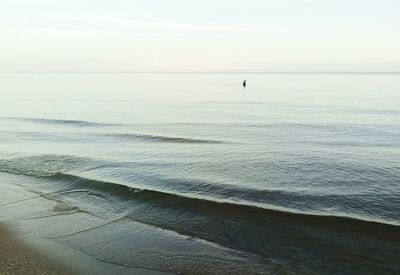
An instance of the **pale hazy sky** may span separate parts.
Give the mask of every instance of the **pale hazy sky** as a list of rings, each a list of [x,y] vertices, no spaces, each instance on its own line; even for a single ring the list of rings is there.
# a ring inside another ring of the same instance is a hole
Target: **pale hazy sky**
[[[400,0],[206,0],[4,0],[0,0],[0,72],[127,72],[150,71],[294,71],[400,71]]]

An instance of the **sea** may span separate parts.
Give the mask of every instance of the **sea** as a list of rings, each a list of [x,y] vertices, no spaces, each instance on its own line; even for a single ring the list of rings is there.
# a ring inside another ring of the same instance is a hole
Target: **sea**
[[[192,274],[400,274],[400,74],[392,73],[179,73],[0,73],[0,194],[0,221],[19,222],[25,230],[44,239],[50,239],[108,264],[159,272]],[[246,78],[248,87],[241,87]]]

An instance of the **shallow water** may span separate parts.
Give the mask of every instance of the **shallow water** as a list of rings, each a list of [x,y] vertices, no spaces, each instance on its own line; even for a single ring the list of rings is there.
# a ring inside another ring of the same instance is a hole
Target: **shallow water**
[[[400,242],[400,75],[395,74],[48,74],[0,74],[0,179],[14,181],[25,188],[44,193],[57,192],[60,200],[80,209],[107,221],[123,218],[182,236],[205,241],[248,256],[252,263],[270,259],[286,268],[281,272],[356,273],[399,272]],[[80,232],[68,244],[108,262],[124,265],[128,260],[123,248],[114,245],[108,249],[82,245],[90,237]],[[163,271],[188,271],[182,266],[194,264],[187,257],[178,261],[160,249],[154,253],[168,260],[150,268]],[[108,229],[119,241],[128,239],[126,223],[111,223],[110,228],[102,227],[102,232],[91,231],[101,237]],[[207,259],[217,253],[229,263],[241,262],[230,252],[216,252],[204,247],[200,249]],[[263,264],[254,268],[255,273],[263,272]],[[154,242],[144,241],[143,246],[154,247]],[[247,79],[247,88],[240,87],[242,79]],[[19,175],[20,180],[11,180],[10,175]],[[147,267],[145,258],[139,267]]]

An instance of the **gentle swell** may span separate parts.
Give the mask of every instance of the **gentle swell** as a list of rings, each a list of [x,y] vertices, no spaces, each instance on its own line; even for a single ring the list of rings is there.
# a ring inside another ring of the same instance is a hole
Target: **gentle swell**
[[[131,140],[138,140],[150,142],[156,142],[179,143],[200,144],[219,144],[224,143],[223,141],[213,140],[202,139],[198,139],[179,137],[174,137],[157,135],[143,134],[138,134],[126,133],[124,134],[107,134],[107,136],[115,138]]]
[[[196,210],[208,213],[238,216],[263,220],[267,219],[282,222],[292,223],[309,226],[329,229],[337,231],[354,232],[358,234],[362,233],[370,235],[373,234],[380,238],[395,239],[399,239],[400,226],[396,224],[388,223],[381,221],[364,220],[352,217],[322,215],[291,212],[254,205],[244,204],[223,200],[219,201],[212,198],[198,197],[194,197],[155,190],[136,188],[114,183],[90,179],[73,175],[65,174],[60,173],[50,177],[51,179],[68,182],[70,188],[81,190],[86,189],[94,190],[103,194],[116,196],[123,200],[139,200],[164,207],[172,207]]]
[[[65,133],[51,133],[33,132],[17,131],[19,132],[11,131],[0,131],[1,134],[6,135],[12,136],[15,140],[20,139],[38,140],[42,141],[42,140],[58,142],[63,142],[80,141],[84,142],[91,139],[96,141],[100,140],[106,142],[115,142],[115,140],[122,141],[133,141],[157,143],[176,143],[199,144],[225,144],[230,142],[216,140],[202,139],[197,139],[181,137],[175,137],[156,135],[133,133],[75,133],[71,134]]]
[[[57,125],[68,125],[72,126],[89,127],[100,127],[113,126],[117,126],[121,124],[103,123],[96,122],[77,120],[68,120],[56,119],[36,118],[16,117],[9,117],[5,119],[9,120],[22,121],[34,123],[48,124]]]
[[[172,208],[182,210],[190,210],[206,212],[203,214],[230,215],[259,220],[267,219],[277,221],[327,228],[334,230],[352,231],[358,233],[375,234],[380,237],[389,238],[400,235],[399,223],[378,219],[370,220],[358,217],[351,217],[343,215],[337,216],[332,216],[304,211],[297,211],[291,208],[282,208],[270,206],[265,203],[250,202],[245,198],[253,197],[254,193],[263,193],[262,197],[269,197],[268,202],[274,197],[282,197],[287,199],[289,194],[279,191],[263,191],[248,189],[244,190],[225,188],[224,193],[228,190],[228,194],[216,192],[219,190],[213,190],[214,196],[210,197],[206,194],[200,195],[197,189],[189,186],[185,190],[191,190],[189,194],[183,190],[175,193],[158,189],[159,190],[137,187],[129,187],[125,185],[104,181],[95,180],[69,174],[69,172],[78,167],[82,167],[89,163],[93,166],[93,161],[89,159],[55,155],[42,155],[44,156],[27,157],[8,160],[0,160],[0,172],[31,176],[50,179],[53,186],[69,191],[86,189],[93,190],[99,195],[106,198],[111,196],[121,201],[130,200],[157,205],[163,208]],[[229,192],[235,194],[245,200],[237,201],[230,200]],[[201,189],[206,189],[211,186],[197,181],[194,185]],[[179,182],[175,183],[179,186],[184,183]],[[31,167],[39,167],[34,171]]]

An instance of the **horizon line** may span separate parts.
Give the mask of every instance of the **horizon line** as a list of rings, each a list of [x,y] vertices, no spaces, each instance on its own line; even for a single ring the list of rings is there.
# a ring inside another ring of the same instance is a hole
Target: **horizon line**
[[[161,71],[114,71],[106,72],[108,71],[100,72],[91,71],[73,72],[66,71],[50,72],[45,71],[41,72],[28,72],[17,71],[15,72],[0,72],[0,74],[400,74],[400,71],[241,71],[243,72],[237,71],[238,72],[232,71],[231,72],[227,71],[169,71],[171,72]]]

